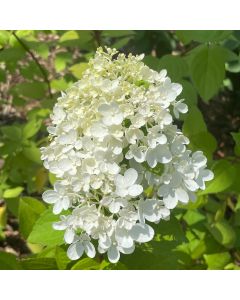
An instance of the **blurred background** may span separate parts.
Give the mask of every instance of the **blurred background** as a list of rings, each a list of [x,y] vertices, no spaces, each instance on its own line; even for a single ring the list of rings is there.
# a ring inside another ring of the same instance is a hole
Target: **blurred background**
[[[240,31],[96,31],[38,31],[25,30],[21,31],[0,31],[0,269],[240,269],[240,96]],[[44,169],[41,162],[39,148],[48,143],[46,127],[49,123],[49,115],[57,97],[73,83],[80,79],[89,59],[93,56],[98,46],[114,47],[125,53],[145,54],[144,63],[156,70],[166,69],[172,81],[183,84],[183,91],[180,97],[189,105],[189,113],[181,118],[178,124],[190,139],[190,149],[195,150],[202,150],[208,158],[208,164],[215,174],[214,180],[209,183],[206,190],[198,193],[197,201],[186,206],[180,206],[174,210],[170,222],[163,221],[154,228],[157,233],[155,240],[139,247],[134,255],[124,256],[117,265],[109,264],[104,257],[94,259],[84,258],[77,262],[70,262],[66,256],[61,232],[53,232],[51,224],[56,218],[41,200],[41,194],[54,183],[55,178]]]

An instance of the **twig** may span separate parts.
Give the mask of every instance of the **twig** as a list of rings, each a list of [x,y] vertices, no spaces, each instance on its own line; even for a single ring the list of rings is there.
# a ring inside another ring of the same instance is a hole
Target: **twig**
[[[101,42],[101,31],[97,30],[93,30],[94,37],[98,47],[100,47],[102,43]]]
[[[48,89],[48,91],[50,98],[54,98],[53,97],[50,84],[46,71],[39,62],[35,55],[34,54],[24,42],[19,38],[15,32],[12,32],[13,35],[19,43],[31,57],[35,62],[39,69],[42,74],[44,80],[47,85]]]

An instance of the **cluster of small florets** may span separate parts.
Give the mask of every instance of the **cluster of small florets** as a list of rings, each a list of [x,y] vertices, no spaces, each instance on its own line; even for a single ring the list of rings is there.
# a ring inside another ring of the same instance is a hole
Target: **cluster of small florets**
[[[179,203],[187,203],[195,198],[194,192],[199,189],[205,189],[205,182],[213,178],[212,172],[206,168],[207,159],[201,151],[192,152],[185,147],[190,142],[173,123],[173,116],[178,118],[180,113],[186,113],[188,109],[182,99],[176,100],[182,90],[182,86],[176,83],[172,83],[165,69],[158,73],[142,63],[143,55],[131,55],[118,54],[116,50],[99,48],[94,58],[90,60],[88,69],[84,73],[82,79],[69,88],[58,100],[51,116],[52,126],[48,127],[51,141],[50,145],[41,149],[45,167],[58,178],[53,189],[43,193],[43,200],[53,205],[53,214],[59,214],[67,209],[67,213],[60,215],[60,221],[53,225],[56,230],[65,230],[64,240],[69,246],[67,253],[70,259],[75,260],[80,258],[84,252],[91,258],[96,255],[96,248],[99,253],[106,253],[110,262],[115,263],[120,259],[120,253],[127,254],[133,253],[136,244],[150,241],[154,236],[154,230],[149,224],[169,219],[170,211]]]

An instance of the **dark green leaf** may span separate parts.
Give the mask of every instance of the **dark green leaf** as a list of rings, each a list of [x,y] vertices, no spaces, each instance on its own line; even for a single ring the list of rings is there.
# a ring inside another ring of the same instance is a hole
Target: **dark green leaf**
[[[194,83],[201,97],[206,101],[207,101],[216,94],[219,89],[222,85],[225,74],[225,54],[221,47],[216,46],[208,47],[210,46],[205,46],[195,53],[192,58],[190,68],[191,76]]]
[[[184,59],[182,57],[178,56],[168,55],[166,55],[159,59],[158,67],[161,69],[166,69],[169,77],[173,80],[171,81],[177,81],[188,75],[188,66]]]
[[[0,270],[17,270],[21,269],[20,265],[17,260],[16,256],[12,254],[0,251]]]
[[[176,32],[176,33],[180,40],[187,44],[188,43],[193,40],[193,41],[202,42],[200,43],[209,42],[218,42],[223,40],[229,36],[232,32],[233,31],[228,30],[180,30]]]

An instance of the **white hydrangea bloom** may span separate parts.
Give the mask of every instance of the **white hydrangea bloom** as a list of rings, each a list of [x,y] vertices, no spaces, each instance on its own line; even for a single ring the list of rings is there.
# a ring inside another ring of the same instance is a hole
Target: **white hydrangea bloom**
[[[96,249],[100,253],[106,253],[110,262],[115,263],[119,260],[121,254],[130,254],[134,252],[135,244],[149,242],[154,236],[154,231],[149,222],[157,223],[162,220],[169,220],[170,212],[178,203],[187,203],[195,198],[194,192],[200,189],[205,189],[205,182],[213,179],[213,173],[206,168],[207,159],[200,150],[194,153],[187,149],[189,141],[174,124],[172,113],[177,119],[180,113],[187,113],[187,105],[181,100],[177,99],[182,90],[182,85],[171,82],[165,69],[159,73],[146,66],[142,61],[143,55],[138,56],[118,54],[116,50],[99,48],[94,58],[90,60],[88,69],[84,73],[82,78],[58,98],[51,115],[52,125],[48,127],[51,142],[48,146],[41,149],[44,166],[58,178],[53,190],[45,191],[42,199],[53,206],[53,213],[58,214],[67,209],[69,214],[60,216],[60,221],[53,225],[56,230],[65,230],[64,240],[69,246],[67,253],[70,259],[75,260],[80,258],[85,252],[88,257],[95,257]],[[151,185],[151,196],[146,190]]]

